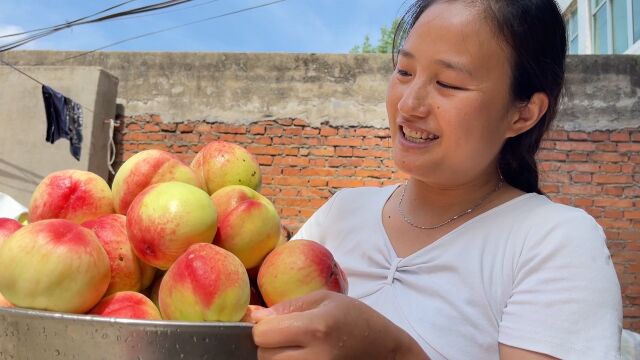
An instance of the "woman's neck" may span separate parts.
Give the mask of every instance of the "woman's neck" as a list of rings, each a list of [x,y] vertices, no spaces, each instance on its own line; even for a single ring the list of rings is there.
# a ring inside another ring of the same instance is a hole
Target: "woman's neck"
[[[497,171],[491,171],[470,181],[452,186],[446,186],[415,178],[410,178],[407,182],[400,210],[416,225],[425,226],[434,226],[452,218],[467,211],[473,212],[478,211],[487,206],[501,189],[501,178]]]

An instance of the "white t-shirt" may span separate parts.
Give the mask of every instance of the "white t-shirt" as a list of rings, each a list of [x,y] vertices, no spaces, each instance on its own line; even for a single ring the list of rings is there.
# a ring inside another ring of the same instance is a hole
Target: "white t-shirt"
[[[396,185],[380,188],[367,187],[340,190],[308,220],[294,237],[317,241],[327,247],[347,274],[349,286],[349,296],[359,299],[381,313],[414,337],[432,359],[499,359],[498,343],[544,353],[563,359],[619,359],[622,310],[620,288],[601,227],[585,211],[556,203],[538,194],[525,194],[473,218],[433,243],[405,258],[397,257],[382,225],[382,208],[395,189]]]

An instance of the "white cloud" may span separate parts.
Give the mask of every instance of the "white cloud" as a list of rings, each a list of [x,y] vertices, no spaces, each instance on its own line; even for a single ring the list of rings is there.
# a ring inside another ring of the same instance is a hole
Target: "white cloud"
[[[14,25],[6,24],[0,24],[0,36],[9,35],[19,33],[26,31],[22,27]],[[0,38],[0,45],[3,45],[21,39],[21,36],[14,36],[12,37],[8,37]],[[34,41],[21,46],[16,49],[34,49]]]

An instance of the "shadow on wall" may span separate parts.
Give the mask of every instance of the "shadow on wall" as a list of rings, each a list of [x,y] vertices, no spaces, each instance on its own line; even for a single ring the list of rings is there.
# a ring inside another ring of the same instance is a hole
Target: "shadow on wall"
[[[3,159],[0,159],[0,187],[6,189],[10,189],[25,193],[29,193],[29,189],[38,184],[44,178],[43,174],[36,173],[28,169]],[[23,187],[18,187],[14,185],[16,180],[20,183],[29,186]],[[8,179],[15,180],[10,184],[4,180]]]

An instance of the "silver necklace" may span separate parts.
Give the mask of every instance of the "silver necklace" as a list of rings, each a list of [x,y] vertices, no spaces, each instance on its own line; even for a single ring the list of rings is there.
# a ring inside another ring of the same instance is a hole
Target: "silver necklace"
[[[498,191],[503,186],[504,181],[501,175],[500,179],[497,185],[492,191],[487,194],[478,202],[470,208],[458,214],[439,224],[432,226],[423,226],[415,224],[405,213],[402,207],[403,199],[404,201],[405,192],[407,185],[407,181],[403,186],[400,200],[397,207],[400,214],[404,222],[412,227],[424,230],[431,230],[439,228],[452,222],[459,218],[469,214],[479,207],[481,205],[492,195]]]

